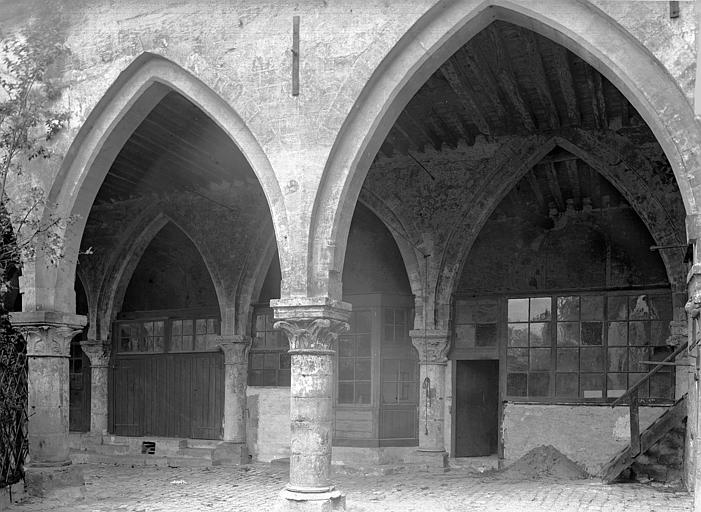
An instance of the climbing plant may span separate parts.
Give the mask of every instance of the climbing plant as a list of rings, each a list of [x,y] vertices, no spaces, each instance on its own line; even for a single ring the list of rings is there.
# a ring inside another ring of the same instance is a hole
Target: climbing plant
[[[33,160],[50,158],[52,154],[50,141],[66,125],[69,113],[56,108],[61,88],[55,77],[59,75],[56,68],[69,53],[62,39],[60,20],[52,19],[33,23],[17,33],[5,36],[0,32],[0,393],[0,487],[17,482],[21,478],[22,465],[27,452],[27,363],[25,342],[9,321],[9,312],[17,295],[16,277],[21,271],[22,261],[32,257],[39,246],[54,262],[61,257],[60,229],[70,220],[43,214],[47,206],[45,192],[41,186],[41,179],[24,172]],[[6,192],[11,183],[13,190],[12,201]]]

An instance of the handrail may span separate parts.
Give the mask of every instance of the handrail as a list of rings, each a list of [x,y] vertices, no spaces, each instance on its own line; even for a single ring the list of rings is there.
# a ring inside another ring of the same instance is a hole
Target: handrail
[[[637,389],[653,375],[661,369],[665,367],[665,363],[677,357],[682,351],[686,349],[688,345],[688,340],[682,344],[670,355],[658,364],[623,394],[611,403],[611,407],[615,407],[635,392],[637,392]]]

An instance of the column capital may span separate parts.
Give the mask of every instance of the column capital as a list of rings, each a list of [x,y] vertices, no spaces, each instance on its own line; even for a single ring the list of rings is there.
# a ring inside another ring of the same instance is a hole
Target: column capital
[[[27,355],[31,357],[70,357],[70,344],[73,338],[81,332],[87,321],[86,316],[74,315],[51,311],[37,311],[35,312],[16,312],[10,314],[10,321],[23,335],[27,343]]]
[[[248,354],[252,341],[250,336],[236,334],[238,335],[222,335],[217,338],[217,345],[224,354],[224,365],[237,364],[247,365]]]
[[[82,349],[89,359],[92,368],[103,368],[108,367],[111,351],[111,344],[102,340],[82,340],[80,343]]]
[[[450,344],[450,334],[448,330],[430,329],[418,329],[409,331],[412,343],[418,352],[420,363],[425,364],[447,364],[447,355]]]
[[[337,339],[338,335],[350,329],[347,321],[328,318],[293,318],[295,319],[280,320],[274,324],[274,328],[283,330],[287,336],[290,344],[290,352],[332,352],[334,343]]]

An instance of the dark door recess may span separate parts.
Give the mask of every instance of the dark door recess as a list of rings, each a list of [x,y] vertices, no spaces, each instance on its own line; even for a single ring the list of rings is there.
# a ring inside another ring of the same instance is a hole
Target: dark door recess
[[[499,364],[498,360],[457,360],[456,365],[456,393],[455,397],[456,411],[456,437],[455,456],[462,457],[491,455],[497,452],[498,432],[498,386]]]

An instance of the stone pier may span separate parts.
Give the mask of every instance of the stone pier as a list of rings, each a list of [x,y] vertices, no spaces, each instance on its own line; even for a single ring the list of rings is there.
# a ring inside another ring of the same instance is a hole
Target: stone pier
[[[322,511],[345,510],[345,496],[332,485],[330,478],[333,426],[334,346],[338,334],[348,329],[350,305],[343,303],[304,303],[280,300],[272,302],[277,322],[274,327],[284,330],[289,340],[291,360],[291,404],[290,415],[291,435],[290,480],[281,494],[282,510],[307,511]]]
[[[83,475],[80,469],[72,465],[69,456],[69,361],[71,340],[82,331],[87,319],[81,316],[49,311],[11,313],[11,323],[22,332],[27,344],[28,366],[28,419],[29,455],[25,470],[25,478],[28,494],[35,496],[45,496],[59,492],[81,495],[84,487]]]
[[[410,336],[419,356],[419,366],[420,370],[419,379],[419,447],[416,453],[409,461],[439,467],[447,467],[447,453],[445,449],[444,429],[445,391],[445,378],[447,362],[447,354],[449,346],[449,332],[445,330],[421,329],[410,331]]]
[[[111,344],[100,340],[84,340],[79,343],[83,351],[87,356],[90,361],[91,369],[90,410],[90,435],[97,437],[106,434],[108,429],[108,383],[109,363],[111,352]]]
[[[224,379],[224,426],[223,443],[218,446],[213,456],[215,461],[219,463],[225,463],[246,464],[249,460],[246,439],[246,412],[247,404],[246,393],[248,374],[248,354],[251,344],[250,337],[242,335],[221,335],[218,344],[224,355],[225,374]]]

